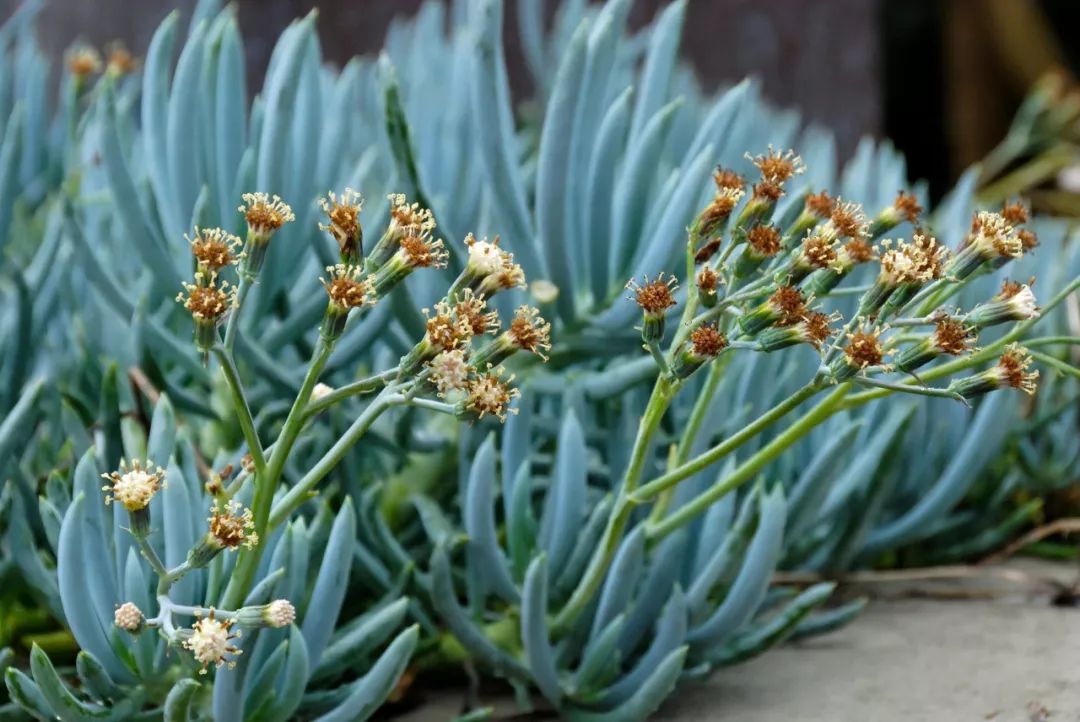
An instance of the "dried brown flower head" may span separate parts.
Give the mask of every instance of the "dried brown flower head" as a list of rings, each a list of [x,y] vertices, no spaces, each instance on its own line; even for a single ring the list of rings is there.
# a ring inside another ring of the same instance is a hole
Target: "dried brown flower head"
[[[359,216],[363,206],[363,198],[351,188],[347,188],[340,198],[332,191],[328,192],[327,197],[319,199],[319,203],[329,222],[319,224],[320,230],[326,231],[335,239],[342,253],[354,256],[360,252],[359,247],[362,237],[362,228],[359,221]]]
[[[694,258],[695,264],[700,264],[710,259],[719,249],[723,243],[723,239],[719,237],[714,237],[701,246],[697,251]]]
[[[1021,229],[1016,232],[1016,235],[1020,241],[1024,252],[1031,251],[1039,245],[1037,234],[1035,232],[1028,229]]]
[[[467,288],[463,292],[461,298],[454,304],[453,314],[456,319],[467,326],[472,336],[481,336],[488,333],[493,333],[498,330],[500,323],[498,313],[494,311],[487,312],[487,302],[482,298],[475,295],[472,290]]]
[[[869,224],[861,205],[853,202],[842,202],[838,199],[829,218],[829,222],[833,229],[842,236],[854,239],[860,239],[865,237],[868,231]]]
[[[121,40],[111,42],[106,48],[107,54],[107,71],[111,74],[117,76],[129,75],[135,72],[139,66],[139,61],[128,50]]]
[[[1006,201],[1003,205],[1000,212],[1001,215],[1007,223],[1013,226],[1021,225],[1028,222],[1030,215],[1029,208],[1021,201],[1010,202]]]
[[[551,349],[550,338],[551,324],[541,317],[539,310],[533,307],[523,305],[518,308],[507,332],[514,345],[521,349],[534,353],[545,361],[547,360],[546,352]]]
[[[1039,371],[1027,371],[1033,362],[1027,350],[1018,344],[1013,343],[1007,346],[999,360],[995,369],[1003,385],[1023,391],[1029,394],[1034,393],[1039,375]]]
[[[222,269],[237,262],[242,255],[237,252],[243,243],[238,237],[220,228],[200,229],[196,227],[194,238],[185,237],[190,244],[192,254],[196,261],[199,270],[209,274],[211,278]]]
[[[782,184],[774,181],[762,181],[752,186],[752,197],[756,200],[761,200],[771,202],[775,202],[784,196],[784,192]]]
[[[101,57],[97,50],[87,45],[76,45],[67,52],[67,66],[70,73],[77,78],[81,80],[100,72],[102,67]]]
[[[775,226],[767,225],[754,225],[747,233],[747,241],[757,256],[771,257],[776,255],[781,250],[781,233]]]
[[[822,191],[816,194],[812,194],[808,195],[805,201],[805,211],[818,218],[823,220],[829,218],[833,211],[834,205],[834,201],[826,191]]]
[[[934,345],[943,353],[954,355],[961,355],[971,350],[973,340],[972,329],[957,319],[944,315],[935,320],[935,329],[932,336]]]
[[[362,269],[358,266],[341,264],[326,267],[330,280],[320,279],[332,304],[342,311],[347,311],[354,308],[375,305],[377,298],[371,278],[361,279]]]
[[[713,175],[713,179],[718,191],[732,189],[743,190],[745,186],[745,181],[742,176],[731,170],[724,169],[721,167],[717,167]]]
[[[884,359],[885,352],[880,337],[884,330],[880,327],[875,327],[868,330],[861,329],[847,335],[848,342],[844,349],[845,354],[848,364],[858,369],[864,369],[868,367],[881,365]]]
[[[237,550],[241,545],[251,550],[258,542],[258,536],[254,530],[254,522],[251,510],[243,508],[237,500],[231,500],[226,505],[215,504],[208,519],[209,527],[209,533],[220,546],[228,549]]]
[[[208,285],[182,284],[188,295],[186,299],[183,293],[178,294],[177,301],[182,303],[195,319],[210,322],[219,322],[236,303],[234,289],[230,288],[228,281],[222,281],[220,285],[212,282]]]
[[[427,317],[426,324],[426,340],[434,347],[441,350],[450,350],[462,346],[472,338],[472,329],[468,321],[457,316],[450,305],[445,301],[439,301],[432,310],[424,309],[424,313]]]
[[[836,265],[838,254],[831,241],[823,235],[815,233],[809,236],[802,242],[801,255],[808,265],[815,268],[828,268]]]
[[[711,202],[702,213],[699,223],[706,228],[715,228],[717,223],[730,215],[744,194],[743,188],[721,188],[715,195]]]
[[[699,272],[696,277],[696,282],[699,292],[704,295],[715,296],[718,290],[720,281],[720,277],[711,266],[705,266]]]
[[[656,316],[663,315],[666,310],[676,305],[673,292],[677,287],[677,279],[671,275],[665,280],[665,273],[661,271],[652,282],[646,275],[643,279],[644,283],[639,285],[633,278],[626,284],[626,288],[633,293],[633,300],[641,307],[646,314]]]
[[[768,302],[779,314],[777,324],[783,326],[791,325],[797,323],[805,316],[807,311],[806,300],[801,292],[793,286],[784,285],[779,287],[770,297]]]
[[[690,335],[690,341],[694,354],[700,357],[715,357],[728,345],[727,339],[715,323],[704,323],[695,328]]]
[[[516,409],[511,409],[510,405],[520,394],[519,390],[510,386],[514,378],[512,375],[506,379],[502,379],[503,371],[501,367],[493,369],[489,368],[486,372],[473,379],[469,385],[466,406],[481,418],[487,415],[492,415],[505,422],[508,413],[516,413]]]
[[[805,169],[802,160],[793,150],[782,151],[774,149],[770,144],[767,153],[756,157],[746,156],[759,170],[764,181],[781,185],[795,175],[803,173]]]
[[[815,311],[810,311],[796,326],[805,343],[812,345],[816,349],[820,349],[823,343],[835,333],[830,324],[838,317]]]
[[[917,225],[923,209],[914,195],[900,190],[894,202],[893,206],[897,213],[913,225]]]
[[[869,262],[875,258],[875,249],[870,243],[863,239],[859,238],[850,240],[842,246],[841,251],[843,258],[843,263],[847,265],[855,265]]]
[[[290,206],[283,201],[277,195],[271,196],[261,192],[242,194],[242,200],[246,203],[238,208],[239,212],[243,214],[247,223],[249,234],[255,242],[264,242],[286,223],[294,221],[295,217]]]
[[[416,233],[409,231],[400,239],[400,247],[403,258],[408,265],[416,268],[427,267],[442,268],[446,266],[448,258],[448,253],[443,246],[443,242],[440,238],[433,241],[427,233]]]

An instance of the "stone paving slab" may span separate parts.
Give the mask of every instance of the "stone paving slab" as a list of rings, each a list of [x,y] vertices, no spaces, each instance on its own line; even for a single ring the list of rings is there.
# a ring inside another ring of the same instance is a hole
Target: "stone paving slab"
[[[715,721],[752,722],[1080,722],[1080,608],[1052,607],[1045,595],[1012,594],[991,599],[929,599],[910,596],[948,589],[978,593],[986,589],[985,579],[973,584],[939,583],[885,589],[891,598],[875,599],[855,623],[829,635],[789,645],[749,662],[715,674],[704,683],[683,687],[654,717],[665,722]],[[460,708],[460,692],[446,690],[428,694],[429,704],[399,718],[404,722],[433,722],[451,719]],[[1020,564],[1024,572],[1064,580],[1077,578],[1075,567]],[[482,700],[497,707],[498,719],[509,719],[515,710],[505,696]]]

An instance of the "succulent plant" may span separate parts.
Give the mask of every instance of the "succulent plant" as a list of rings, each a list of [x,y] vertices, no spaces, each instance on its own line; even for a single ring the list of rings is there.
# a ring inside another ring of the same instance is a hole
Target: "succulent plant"
[[[778,567],[833,573],[868,564],[962,558],[993,547],[1033,514],[1035,502],[1015,508],[1009,491],[1032,484],[1013,472],[998,486],[1003,459],[1046,457],[1067,470],[1078,453],[1049,392],[1035,395],[1029,422],[1007,422],[1017,404],[997,386],[1032,387],[1024,342],[1066,400],[1075,396],[1076,372],[1056,350],[1076,340],[1054,309],[1077,289],[1077,254],[1058,225],[1035,221],[1042,245],[1032,264],[1023,206],[973,213],[973,172],[931,216],[919,217],[923,192],[906,193],[904,160],[888,145],[865,141],[841,171],[831,136],[765,104],[751,80],[710,97],[677,58],[685,1],[668,6],[642,34],[627,36],[628,0],[565,3],[549,37],[540,32],[541,2],[521,0],[522,41],[539,90],[535,103],[516,114],[506,80],[500,0],[426,4],[416,19],[393,26],[379,62],[353,60],[340,71],[323,66],[312,15],[289,26],[275,47],[262,92],[249,107],[235,11],[202,0],[185,35],[174,13],[156,31],[140,75],[124,63],[101,74],[89,50],[73,50],[56,115],[42,101],[44,62],[24,36],[32,8],[0,30],[0,83],[20,76],[14,105],[0,91],[0,190],[17,182],[21,194],[0,194],[0,246],[18,262],[5,279],[0,407],[4,573],[21,577],[16,602],[41,604],[81,647],[73,672],[28,641],[29,669],[5,672],[13,702],[34,716],[259,719],[367,717],[413,671],[471,660],[576,719],[643,719],[678,684],[759,653],[788,637],[830,630],[857,615],[861,600],[821,611],[832,587],[769,588]],[[1024,254],[1016,277],[1038,273],[1042,317],[1026,284],[996,290],[1003,262]],[[939,387],[927,383],[1000,357],[998,365]],[[448,265],[448,289],[414,268]],[[892,230],[911,242],[874,248]],[[501,314],[508,329],[484,340]],[[25,650],[0,653],[5,668]]]

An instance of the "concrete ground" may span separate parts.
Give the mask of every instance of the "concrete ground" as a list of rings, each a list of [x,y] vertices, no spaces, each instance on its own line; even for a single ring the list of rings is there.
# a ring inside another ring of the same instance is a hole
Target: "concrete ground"
[[[990,720],[997,722],[1080,722],[1080,608],[1052,607],[1046,594],[1031,593],[1030,579],[1038,577],[1075,581],[1075,567],[1025,564],[1009,567],[1029,577],[1024,579],[917,582],[873,584],[876,597],[856,622],[832,634],[783,647],[747,663],[716,674],[702,684],[683,686],[661,709],[654,719],[675,722],[723,720],[734,722],[956,722]],[[428,705],[400,718],[409,722],[433,722],[451,719],[460,708],[460,695],[452,691],[438,692]],[[484,699],[497,707],[499,720],[513,716],[513,705],[506,699]]]

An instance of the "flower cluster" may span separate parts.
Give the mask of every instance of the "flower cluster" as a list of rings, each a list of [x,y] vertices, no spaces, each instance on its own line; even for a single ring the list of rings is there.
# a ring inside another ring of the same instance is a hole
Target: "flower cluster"
[[[991,325],[1034,318],[1039,313],[1030,284],[1007,282],[998,295],[968,311],[943,307],[968,275],[990,272],[1034,246],[1036,237],[1020,227],[1030,216],[1023,203],[1007,203],[999,212],[981,211],[974,216],[970,230],[953,253],[920,224],[921,206],[913,195],[903,192],[871,219],[860,205],[819,192],[805,195],[800,212],[786,221],[774,217],[775,203],[804,167],[796,153],[769,148],[766,154],[747,157],[761,176],[750,188],[750,199],[728,229],[728,221],[746,190],[745,181],[732,171],[717,170],[713,179],[718,192],[689,227],[688,263],[695,267],[694,283],[688,290],[681,323],[666,354],[658,347],[664,339],[666,317],[676,312],[678,279],[663,273],[626,284],[642,313],[641,338],[664,372],[678,382],[721,354],[743,349],[770,352],[796,346],[809,346],[824,356],[817,382],[834,383],[848,381],[906,391],[909,386],[879,378],[891,373],[913,374],[938,358],[972,355],[980,329]],[[1032,391],[1034,378],[1020,349],[1010,347],[992,370],[942,390],[912,385],[911,392],[965,399],[994,388],[1009,387]],[[860,295],[856,313],[840,331],[841,313],[824,307],[840,285],[858,265],[877,264],[874,280]],[[905,222],[912,228],[907,239],[888,240],[880,237]]]

